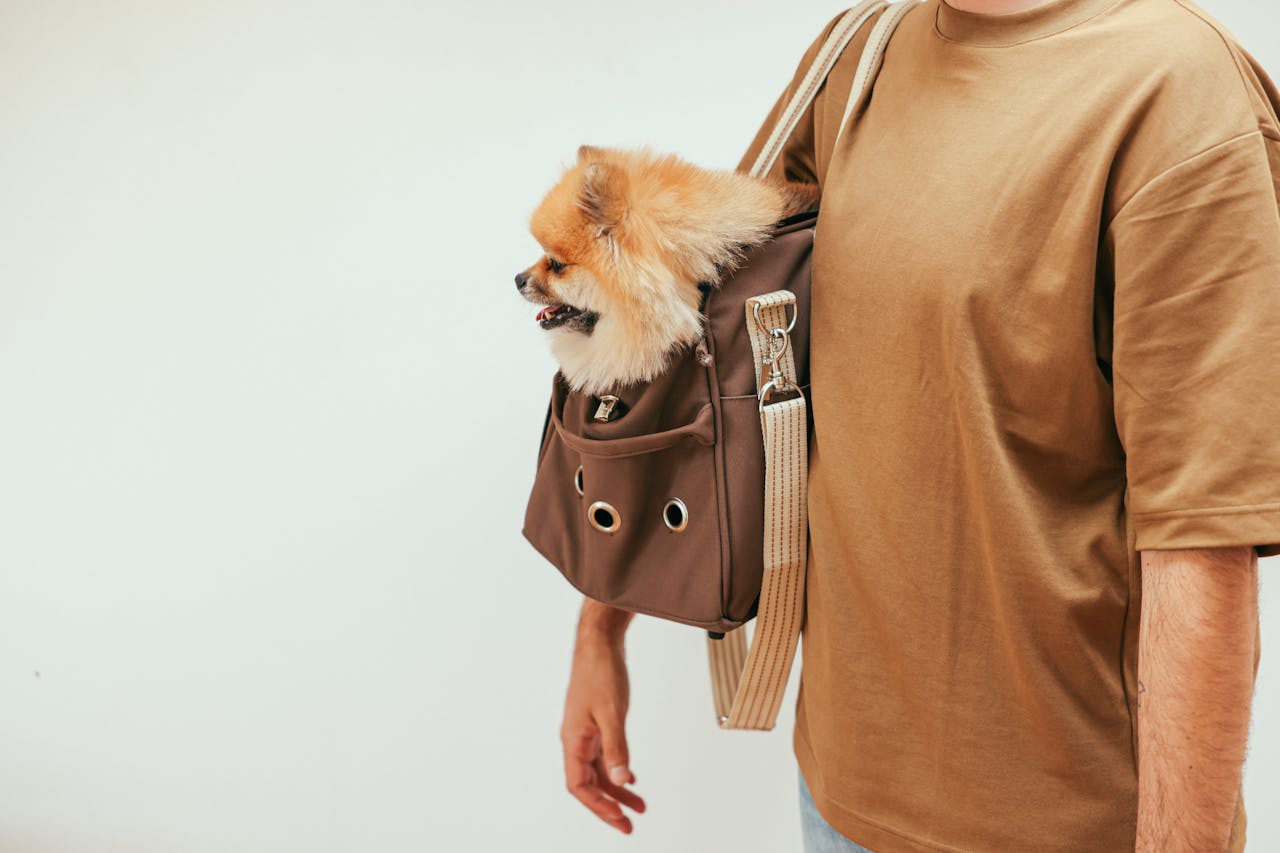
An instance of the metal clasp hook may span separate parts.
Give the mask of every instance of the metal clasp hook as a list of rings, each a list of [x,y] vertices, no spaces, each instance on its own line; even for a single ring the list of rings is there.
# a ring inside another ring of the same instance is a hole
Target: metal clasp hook
[[[762,319],[760,313],[761,303],[757,301],[752,303],[754,321],[761,332],[772,335],[778,332],[788,335],[793,331],[796,323],[797,315],[797,306],[792,304],[791,316],[787,328],[782,330],[768,328]]]
[[[758,398],[760,411],[763,412],[766,403],[776,391],[793,391],[803,399],[798,383],[782,369],[782,359],[790,346],[790,333],[794,330],[798,316],[798,306],[791,294],[784,294],[790,298],[785,302],[774,301],[771,307],[781,305],[783,316],[787,321],[785,328],[770,328],[765,322],[761,312],[762,302],[752,299],[751,304],[753,321],[760,332],[768,336],[766,351],[761,357]],[[791,311],[788,319],[786,308],[789,304]]]
[[[759,402],[758,408],[762,413],[768,400],[774,391],[793,391],[795,395],[801,399],[804,399],[804,395],[799,385],[789,380],[784,377],[783,381],[776,382],[771,381],[762,386],[758,395]],[[789,397],[789,399],[794,399],[794,397]]]
[[[803,399],[803,395],[797,383],[788,376],[781,368],[780,361],[790,345],[788,330],[777,328],[768,331],[770,336],[768,353],[762,358],[761,385],[758,395],[759,407],[761,412],[774,391],[793,391]],[[789,327],[794,328],[794,314]]]

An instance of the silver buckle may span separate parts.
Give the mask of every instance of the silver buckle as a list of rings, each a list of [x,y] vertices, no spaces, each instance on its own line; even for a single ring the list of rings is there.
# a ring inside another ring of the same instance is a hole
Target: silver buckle
[[[769,350],[762,358],[760,381],[761,385],[757,395],[759,403],[758,407],[761,413],[776,391],[785,391],[793,392],[787,399],[805,398],[797,383],[785,374],[780,367],[780,361],[790,345],[789,333],[794,329],[797,313],[794,303],[787,328],[767,328],[760,315],[760,303],[756,301],[753,305],[753,316],[758,329],[769,336]]]

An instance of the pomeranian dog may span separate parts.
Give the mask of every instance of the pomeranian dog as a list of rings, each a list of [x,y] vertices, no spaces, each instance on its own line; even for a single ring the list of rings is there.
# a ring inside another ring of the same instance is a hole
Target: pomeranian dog
[[[575,164],[568,168],[532,214],[529,228],[545,254],[514,278],[518,289],[526,300],[543,306],[534,317],[549,334],[551,350],[570,388],[596,397],[662,375],[678,352],[696,343],[703,331],[701,282],[715,286],[739,265],[747,250],[768,240],[777,221],[817,207],[817,186],[756,178],[741,173],[703,169],[672,155],[659,155],[647,149],[629,150],[581,146]]]

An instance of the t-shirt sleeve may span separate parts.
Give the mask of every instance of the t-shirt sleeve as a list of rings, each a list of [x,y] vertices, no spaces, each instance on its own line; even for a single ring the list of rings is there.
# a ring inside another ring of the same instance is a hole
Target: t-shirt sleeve
[[[1255,546],[1260,556],[1280,555],[1280,182],[1280,140],[1258,130],[1230,137],[1159,173],[1134,194],[1112,219],[1103,235],[1114,283],[1112,368],[1115,422],[1126,457],[1128,504],[1138,551],[1248,545]]]
[[[788,180],[813,184],[819,183],[817,176],[814,117],[818,98],[815,98],[803,114],[770,171],[766,175]],[[842,12],[831,19],[805,51],[789,82],[765,118],[737,166],[739,172],[748,172],[753,166],[779,118],[785,110],[827,38],[844,13]]]

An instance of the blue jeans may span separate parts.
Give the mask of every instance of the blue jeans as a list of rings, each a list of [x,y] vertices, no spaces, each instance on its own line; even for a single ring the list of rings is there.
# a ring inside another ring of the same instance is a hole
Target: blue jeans
[[[873,852],[842,835],[827,822],[818,811],[802,775],[798,773],[800,793],[800,811],[804,853],[871,853]]]

